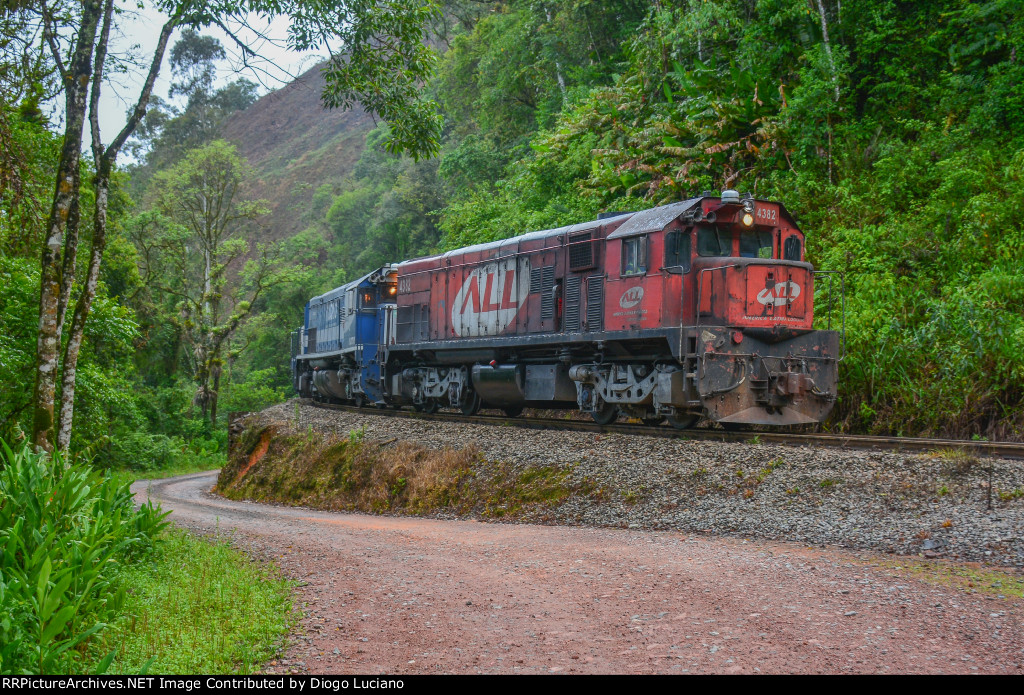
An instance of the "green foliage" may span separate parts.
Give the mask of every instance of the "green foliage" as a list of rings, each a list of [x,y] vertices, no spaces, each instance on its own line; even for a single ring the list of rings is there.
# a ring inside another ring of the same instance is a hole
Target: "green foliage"
[[[127,485],[119,485],[100,475],[84,462],[67,463],[58,456],[52,460],[23,446],[14,452],[0,440],[0,671],[7,673],[77,673],[97,662],[101,670],[111,663],[108,652],[97,653],[96,637],[118,614],[124,599],[124,584],[118,574],[119,562],[149,553],[158,532],[166,525],[159,510],[148,504],[136,511]]]
[[[105,295],[101,286],[86,326],[86,339],[78,368],[78,393],[81,399],[76,403],[74,443],[77,448],[83,445],[83,435],[90,441],[113,430],[117,423],[139,424],[140,418],[132,377],[132,359],[138,328],[131,311]],[[31,374],[34,367],[38,316],[39,270],[38,261],[0,256],[0,386],[6,395],[0,403],[0,437],[12,438],[17,430],[17,424],[27,417],[32,389],[25,386],[25,374]]]
[[[238,192],[245,181],[252,176],[252,169],[237,154],[234,146],[220,139],[188,153],[176,166],[158,173],[153,179],[158,211],[140,214],[133,226],[133,238],[146,265],[146,273],[156,315],[178,329],[169,337],[184,354],[186,370],[197,386],[193,401],[215,422],[224,363],[241,353],[244,345],[233,342],[267,291],[292,283],[302,272],[286,260],[279,244],[251,244],[256,220],[266,212],[265,201],[247,199]],[[177,358],[169,371],[179,367]]]
[[[226,392],[223,401],[223,407],[228,412],[254,412],[284,401],[291,395],[291,386],[276,386],[275,382],[279,379],[274,368],[251,371],[243,381],[232,383]]]
[[[208,470],[219,468],[223,462],[223,454],[219,451],[221,447],[217,441],[194,438],[190,444],[180,437],[171,437],[161,434],[152,434],[145,432],[127,432],[111,437],[109,445],[102,458],[103,462],[116,470],[130,471],[138,473],[144,478],[146,473],[162,472],[172,470]]]
[[[21,114],[16,113],[4,94],[0,99],[0,211],[0,254],[35,257],[38,246],[42,239],[49,197],[53,191],[54,168],[60,145],[59,139],[36,119],[27,119]]]
[[[422,96],[419,89],[421,81],[432,74],[437,56],[427,44],[426,27],[440,17],[440,5],[432,0],[396,0],[385,3],[343,1],[313,6],[304,2],[297,2],[288,9],[291,16],[290,38],[297,49],[318,49],[330,40],[347,48],[345,53],[330,60],[324,70],[326,84],[322,97],[327,107],[348,109],[360,104],[367,110],[380,116],[391,127],[386,146],[390,152],[407,152],[416,159],[436,155],[439,148],[441,117],[434,102]],[[331,9],[335,4],[349,16],[341,21]]]
[[[117,655],[111,666],[111,672],[129,674],[143,672],[171,674],[226,673],[248,674],[257,672],[262,664],[279,653],[293,620],[290,583],[278,577],[274,568],[259,565],[231,547],[226,540],[197,538],[183,530],[165,534],[159,553],[148,562],[131,565],[122,572],[123,583],[128,587],[122,609],[122,617],[105,635],[105,648],[116,649]]]

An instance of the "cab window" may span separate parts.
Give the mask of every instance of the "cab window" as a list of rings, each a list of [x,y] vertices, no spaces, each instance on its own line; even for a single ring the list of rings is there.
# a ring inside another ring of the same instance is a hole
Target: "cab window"
[[[367,309],[373,309],[377,304],[374,289],[370,289],[364,288],[359,290],[360,295],[359,296],[360,308]]]
[[[802,245],[800,239],[796,236],[790,236],[785,240],[783,252],[784,252],[784,259],[791,261],[800,261],[801,257]]]
[[[769,259],[773,257],[773,246],[771,233],[766,231],[760,232],[748,232],[741,234],[740,241],[740,256],[747,258],[756,258]]]
[[[625,239],[622,241],[622,262],[621,275],[624,276],[645,274],[647,270],[647,236],[639,236]]]
[[[716,227],[703,227],[698,230],[697,240],[698,254],[705,257],[728,256],[732,256],[732,237],[730,233],[721,231]]]
[[[682,267],[683,272],[689,272],[691,265],[691,237],[689,233],[683,231],[675,230],[667,233],[665,237],[665,260],[664,265],[667,267]]]

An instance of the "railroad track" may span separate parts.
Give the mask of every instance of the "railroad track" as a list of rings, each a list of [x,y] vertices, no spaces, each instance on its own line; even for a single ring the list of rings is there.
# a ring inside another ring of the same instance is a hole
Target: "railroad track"
[[[730,431],[714,428],[696,428],[677,430],[667,425],[653,426],[623,422],[601,425],[587,421],[526,416],[513,418],[502,415],[484,415],[466,416],[449,412],[429,414],[406,410],[385,409],[334,404],[316,403],[311,399],[300,399],[301,403],[336,410],[398,418],[520,427],[530,429],[624,434],[677,439],[694,439],[729,442],[768,442],[797,446],[814,446],[874,450],[907,451],[934,451],[940,449],[959,449],[981,456],[1016,459],[1024,459],[1024,443],[901,437],[850,435],[826,433],[798,433],[763,431]]]

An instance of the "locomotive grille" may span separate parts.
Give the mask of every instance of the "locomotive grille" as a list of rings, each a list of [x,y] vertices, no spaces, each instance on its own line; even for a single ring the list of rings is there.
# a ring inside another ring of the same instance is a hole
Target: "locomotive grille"
[[[565,285],[564,328],[567,331],[579,331],[580,327],[580,301],[581,277],[572,276],[566,279]]]
[[[555,266],[531,267],[530,276],[530,294],[548,292],[554,287]]]
[[[547,320],[552,319],[554,315],[554,297],[552,291],[554,286],[555,266],[546,266],[541,269],[540,287],[541,297],[541,320]]]
[[[603,285],[604,276],[593,276],[588,279],[587,290],[586,325],[587,331],[599,331],[603,329],[603,300],[604,296]]]
[[[568,239],[569,249],[569,265],[571,270],[578,270],[589,269],[595,265],[594,256],[594,245],[592,241],[593,235],[589,232],[569,235]]]

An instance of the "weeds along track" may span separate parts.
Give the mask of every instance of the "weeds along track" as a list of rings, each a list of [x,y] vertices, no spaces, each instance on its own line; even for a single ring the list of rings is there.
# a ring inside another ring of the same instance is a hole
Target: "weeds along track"
[[[310,399],[299,399],[300,403],[322,408],[390,417],[515,427],[531,429],[624,434],[676,439],[692,439],[729,442],[759,441],[798,446],[820,446],[841,448],[911,452],[931,451],[943,449],[959,450],[979,456],[1024,460],[1024,443],[925,438],[761,431],[730,431],[714,428],[696,428],[677,430],[667,425],[652,426],[623,422],[605,425],[579,420],[524,416],[513,418],[502,415],[483,415],[469,416],[448,412],[429,414],[406,410],[318,403]]]

